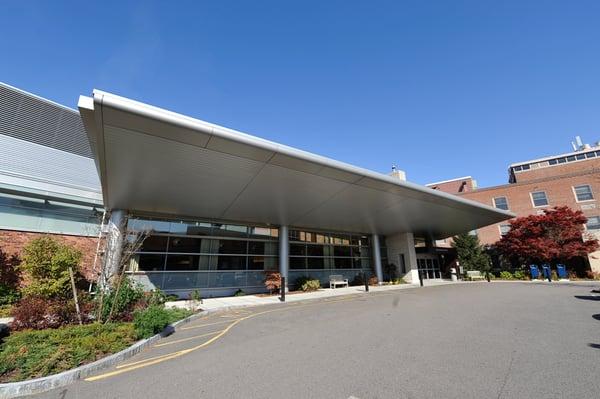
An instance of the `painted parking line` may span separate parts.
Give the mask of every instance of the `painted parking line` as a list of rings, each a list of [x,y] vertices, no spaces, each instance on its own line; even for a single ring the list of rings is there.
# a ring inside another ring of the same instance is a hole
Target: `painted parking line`
[[[233,321],[231,320],[222,320],[224,321],[220,321],[211,323],[207,323],[199,325],[182,327],[181,330],[187,330],[201,328],[207,326],[216,325],[221,324],[230,323]]]
[[[85,378],[84,381],[91,382],[107,378],[141,368],[146,367],[179,357],[200,349],[212,344],[225,335],[236,325],[245,320],[261,315],[279,311],[290,310],[321,305],[325,305],[336,302],[352,301],[363,297],[359,295],[355,295],[336,300],[322,301],[312,303],[298,304],[295,306],[290,306],[252,313],[234,320],[227,320],[213,323],[209,323],[198,326],[193,326],[182,328],[183,329],[199,328],[201,327],[219,324],[230,323],[225,329],[221,330],[216,335],[205,342],[193,347],[138,361],[116,366],[116,370],[95,376]],[[392,293],[380,293],[376,296],[383,296],[392,295]]]
[[[224,330],[220,330],[218,331],[212,332],[204,334],[194,336],[166,342],[154,345],[154,347],[161,347],[178,343],[185,342],[192,340],[201,338],[216,334],[221,332]]]

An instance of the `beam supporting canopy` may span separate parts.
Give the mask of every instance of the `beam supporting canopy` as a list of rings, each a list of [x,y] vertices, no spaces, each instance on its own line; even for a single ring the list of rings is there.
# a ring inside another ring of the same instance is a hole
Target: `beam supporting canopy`
[[[283,225],[279,227],[279,271],[281,276],[285,278],[286,290],[289,285],[288,277],[289,267],[289,231],[288,226]]]
[[[372,245],[373,255],[374,267],[379,285],[383,284],[383,274],[381,257],[380,242],[378,234],[372,234]]]
[[[92,97],[80,97],[79,110],[93,149],[102,185],[104,205],[108,209],[126,209],[136,212],[183,216],[248,223],[294,226],[299,228],[368,233],[382,235],[411,232],[440,239],[515,217],[512,213],[337,161],[108,93],[95,90]]]

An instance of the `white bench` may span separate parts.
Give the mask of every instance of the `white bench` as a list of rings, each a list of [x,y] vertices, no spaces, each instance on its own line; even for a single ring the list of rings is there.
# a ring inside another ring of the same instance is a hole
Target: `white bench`
[[[485,278],[480,271],[466,271],[466,276],[469,281],[480,280],[484,280]]]
[[[340,275],[330,275],[329,278],[330,288],[335,288],[338,286],[344,286],[348,287],[349,286],[348,279],[344,279],[344,276]]]

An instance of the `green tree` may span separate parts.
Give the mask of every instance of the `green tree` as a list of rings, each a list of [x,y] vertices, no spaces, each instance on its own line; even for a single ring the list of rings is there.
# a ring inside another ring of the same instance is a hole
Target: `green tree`
[[[36,296],[44,298],[69,298],[71,295],[69,268],[72,268],[74,273],[77,274],[82,255],[80,251],[68,245],[64,244],[49,236],[44,236],[31,240],[24,248],[22,254],[22,261],[18,268],[25,273],[27,284],[21,291],[26,296]]]
[[[491,262],[490,257],[486,253],[483,246],[481,245],[477,236],[468,233],[464,233],[454,237],[452,245],[457,250],[457,257],[460,265],[464,267],[464,270],[478,270],[482,272],[488,272],[491,267]]]

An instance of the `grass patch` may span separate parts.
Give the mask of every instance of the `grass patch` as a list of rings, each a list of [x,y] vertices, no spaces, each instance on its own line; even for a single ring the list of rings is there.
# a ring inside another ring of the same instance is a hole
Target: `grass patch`
[[[0,382],[10,382],[46,376],[71,369],[125,349],[136,341],[137,337],[132,323],[110,323],[105,325],[99,324],[92,324],[80,326],[68,326],[55,329],[37,330],[26,330],[12,333],[9,337],[5,338],[0,347]]]

